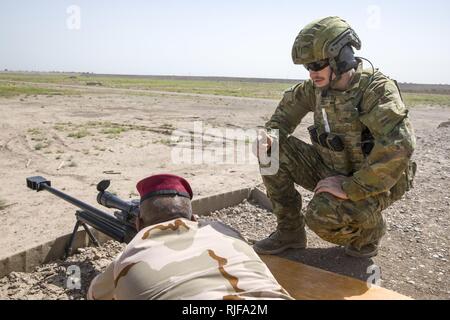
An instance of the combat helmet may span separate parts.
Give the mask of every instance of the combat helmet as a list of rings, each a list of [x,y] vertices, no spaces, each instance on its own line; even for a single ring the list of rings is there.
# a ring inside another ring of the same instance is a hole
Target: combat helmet
[[[347,71],[357,66],[358,63],[354,56],[352,46],[358,50],[361,48],[361,41],[356,33],[344,19],[334,16],[313,21],[302,29],[296,38],[292,50],[292,57],[294,64],[301,64],[305,65],[327,59],[333,71],[338,76]]]

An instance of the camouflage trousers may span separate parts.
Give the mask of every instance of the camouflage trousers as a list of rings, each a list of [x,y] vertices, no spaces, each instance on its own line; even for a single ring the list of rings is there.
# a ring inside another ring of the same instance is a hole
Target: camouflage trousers
[[[309,203],[303,216],[302,211],[302,198],[300,194],[295,188],[295,183],[312,192],[319,181],[325,178],[339,174],[326,166],[313,146],[291,136],[280,143],[279,168],[277,174],[262,176],[267,191],[267,195],[271,201],[274,213],[277,217],[278,229],[284,231],[298,231],[306,225],[320,237],[329,242],[343,246],[351,244],[358,249],[367,244],[379,241],[385,232],[385,222],[381,213],[391,202],[388,193],[382,194],[356,202],[340,199],[328,193],[322,193],[315,195]]]

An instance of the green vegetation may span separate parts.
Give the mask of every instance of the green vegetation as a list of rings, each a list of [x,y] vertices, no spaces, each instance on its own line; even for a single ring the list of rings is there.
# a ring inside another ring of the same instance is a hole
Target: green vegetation
[[[232,79],[228,80],[218,79],[182,79],[128,76],[106,76],[87,74],[39,73],[0,73],[0,80],[13,81],[19,81],[24,83],[0,82],[0,97],[7,97],[22,94],[27,94],[31,95],[38,94],[52,95],[59,94],[72,94],[79,92],[67,90],[33,87],[32,83],[68,84],[93,87],[97,86],[127,89],[139,89],[147,91],[149,94],[153,91],[203,94],[273,99],[279,100],[286,89],[297,83],[295,80],[282,82],[259,80]],[[403,93],[406,104],[410,106],[427,105],[450,105],[450,95],[435,93],[426,93],[427,87],[423,84],[423,92],[419,91],[414,93],[407,92]],[[113,130],[113,132],[104,134],[117,135],[124,131]],[[130,94],[142,94],[138,92],[130,92]]]
[[[47,138],[42,130],[38,128],[31,128],[27,130],[27,133],[31,136],[30,140],[38,143],[34,145],[34,149],[36,150],[40,150],[48,147],[51,145],[51,141]],[[51,151],[45,151],[48,153]]]
[[[53,127],[53,128],[58,131],[64,131],[66,130],[66,126],[65,128],[64,124],[58,124]]]
[[[108,127],[101,130],[101,133],[111,135],[119,135],[123,132],[128,131],[129,129],[125,127],[120,127],[114,126],[116,127]]]
[[[87,86],[97,86],[130,89],[139,89],[153,91],[205,94],[244,97],[271,98],[276,99],[280,98],[284,90],[285,90],[297,82],[293,81],[292,83],[272,82],[261,82],[237,80],[202,80],[166,79],[147,77],[119,76],[103,76],[79,74],[59,74],[11,73],[0,73],[0,80],[19,81],[37,83],[64,84]]]
[[[435,105],[450,106],[450,95],[439,94],[417,93],[402,93],[406,105],[412,107],[422,105]]]
[[[40,143],[39,143],[35,145],[34,148],[36,150],[40,150],[44,148],[46,146],[44,144]]]
[[[41,135],[42,133],[42,131],[40,129],[36,128],[30,128],[32,129],[28,129],[27,132],[34,136],[35,135]]]
[[[34,147],[34,149],[38,151],[39,150],[45,149],[46,148],[50,146],[51,144],[50,142],[45,139],[41,142],[37,143]],[[50,153],[50,151],[45,152],[48,153]]]
[[[80,128],[80,129],[74,132],[69,133],[68,136],[73,138],[80,139],[92,134],[85,128]]]
[[[163,144],[168,146],[172,145],[172,143],[171,139],[163,138],[161,139],[153,140],[153,143]]]
[[[69,132],[68,137],[80,139],[81,138],[98,134],[106,135],[106,137],[111,139],[119,137],[122,133],[133,130],[140,131],[146,131],[160,133],[158,134],[170,135],[174,129],[172,125],[166,124],[156,128],[139,125],[123,124],[107,121],[90,121],[83,124],[75,124],[71,122],[63,123],[59,123],[54,126],[55,130]]]
[[[0,83],[0,97],[4,97],[8,98],[20,95],[48,95],[46,96],[63,95],[74,94],[74,91],[68,90],[54,89],[50,88],[34,87],[30,85],[19,84],[7,83]]]

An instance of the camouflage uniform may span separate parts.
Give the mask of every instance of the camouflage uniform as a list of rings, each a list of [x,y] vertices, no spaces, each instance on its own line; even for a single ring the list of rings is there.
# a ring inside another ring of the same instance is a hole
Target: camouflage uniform
[[[253,249],[235,235],[232,229],[217,228],[217,224],[203,224],[180,218],[143,228],[128,245],[122,254],[112,263],[108,267],[105,272],[99,275],[92,281],[88,294],[88,299],[251,299],[292,299],[289,295],[277,282],[267,267],[260,259]]]
[[[274,114],[266,124],[267,130],[278,129],[280,136],[279,171],[274,175],[264,175],[263,180],[278,220],[278,230],[287,233],[303,232],[304,224],[325,240],[343,246],[351,245],[358,249],[368,244],[377,244],[385,232],[385,223],[381,211],[400,198],[411,187],[416,165],[410,161],[415,145],[415,140],[407,109],[402,100],[397,84],[377,70],[363,70],[362,63],[359,59],[357,69],[346,91],[340,91],[327,88],[326,92],[314,86],[313,82],[309,80],[297,85],[286,91]],[[342,200],[329,193],[321,193],[314,196],[306,209],[305,216],[301,215],[302,199],[294,187],[295,183],[312,192],[319,181],[326,177],[341,175],[348,177],[342,185],[343,190],[347,193],[349,200]],[[314,127],[309,128],[317,133],[316,137],[326,133],[338,136],[343,144],[343,151],[335,151],[322,141],[312,138],[312,144],[308,144],[290,135],[308,112],[314,112]],[[315,31],[321,28],[312,24]]]

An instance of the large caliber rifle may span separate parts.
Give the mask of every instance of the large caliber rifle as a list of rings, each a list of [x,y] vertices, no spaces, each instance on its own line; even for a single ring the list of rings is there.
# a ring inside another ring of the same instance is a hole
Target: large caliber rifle
[[[27,186],[33,190],[40,191],[45,190],[70,203],[82,210],[76,210],[76,223],[68,243],[67,243],[65,252],[68,257],[71,253],[75,236],[80,226],[83,227],[91,240],[97,247],[100,244],[91,231],[88,226],[93,228],[117,241],[127,243],[136,235],[135,221],[139,214],[139,200],[125,201],[105,190],[110,186],[110,180],[102,180],[97,185],[97,202],[103,206],[108,208],[117,209],[113,214],[98,209],[67,194],[52,187],[50,181],[40,176],[35,176],[26,178]]]

